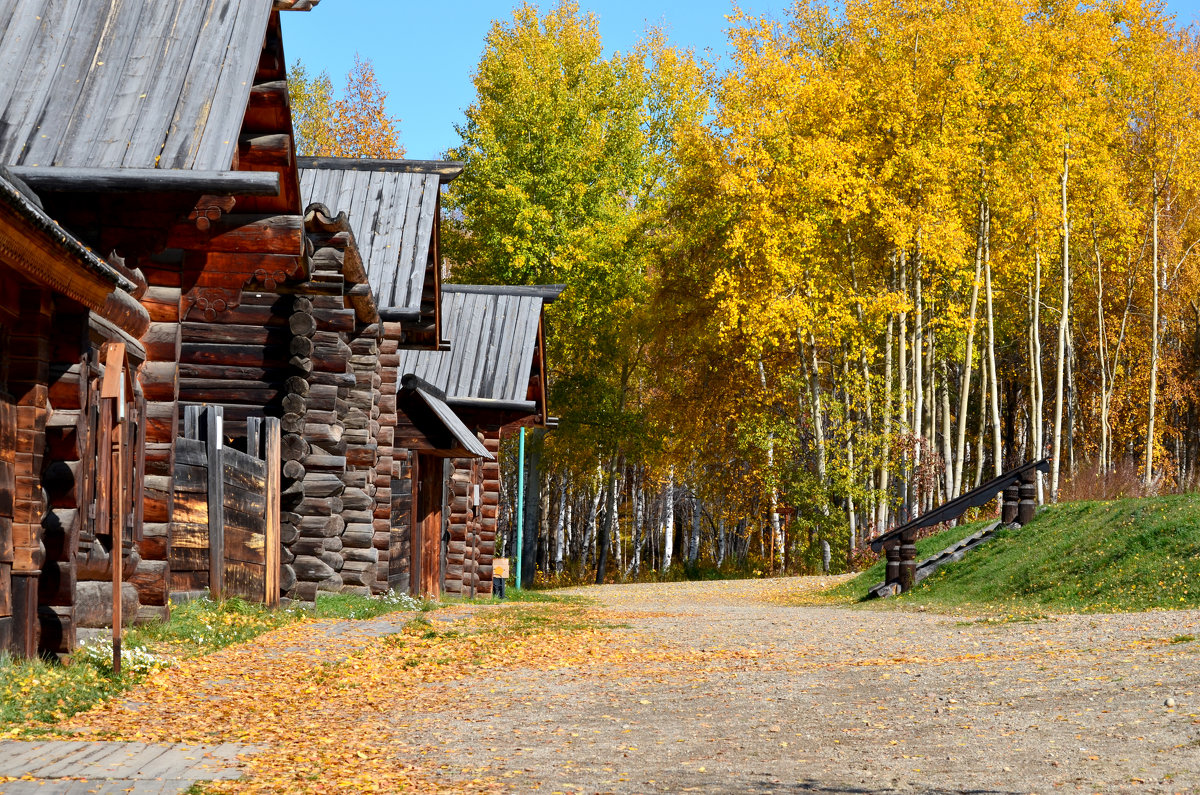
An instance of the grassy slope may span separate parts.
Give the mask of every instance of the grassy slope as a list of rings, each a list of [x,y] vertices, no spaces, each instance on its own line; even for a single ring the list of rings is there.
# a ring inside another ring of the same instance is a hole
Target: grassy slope
[[[1001,531],[996,538],[957,563],[944,567],[897,602],[901,603],[1000,609],[1017,612],[1048,611],[1119,611],[1200,607],[1200,495],[1174,495],[1156,498],[1067,503],[1046,508],[1028,525],[1015,531]],[[882,578],[881,566],[840,587],[838,596],[857,599]],[[918,552],[922,558],[964,536],[972,528],[963,526],[926,540]]]

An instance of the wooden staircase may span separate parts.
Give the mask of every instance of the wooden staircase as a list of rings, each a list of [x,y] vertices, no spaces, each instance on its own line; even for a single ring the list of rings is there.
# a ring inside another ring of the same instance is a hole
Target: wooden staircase
[[[941,551],[917,564],[914,579],[914,585],[920,582],[943,566],[960,560],[973,550],[991,540],[1002,523],[996,520],[975,533],[949,546]],[[882,598],[900,593],[898,583],[883,582],[871,588],[868,592],[868,598]]]
[[[917,569],[931,561],[918,564],[916,558],[915,536],[922,529],[957,519],[969,509],[986,505],[1003,493],[1000,523],[1022,525],[1032,520],[1035,510],[1036,478],[1038,472],[1048,472],[1050,468],[1048,459],[1040,459],[1015,468],[960,496],[890,531],[870,540],[873,551],[887,553],[886,582],[874,589],[880,596],[891,595],[909,590],[918,582]]]

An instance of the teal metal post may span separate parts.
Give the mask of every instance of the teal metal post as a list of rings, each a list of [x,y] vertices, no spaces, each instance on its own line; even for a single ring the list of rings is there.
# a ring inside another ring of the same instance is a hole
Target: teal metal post
[[[517,528],[516,537],[516,564],[515,587],[519,590],[522,586],[522,563],[523,541],[525,482],[524,470],[525,466],[525,443],[526,429],[522,427],[519,434],[518,471],[517,508],[515,519]]]

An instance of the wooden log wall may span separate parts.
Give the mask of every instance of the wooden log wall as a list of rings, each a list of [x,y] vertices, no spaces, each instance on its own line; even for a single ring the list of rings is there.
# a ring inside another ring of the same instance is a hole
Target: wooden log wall
[[[376,572],[371,588],[377,594],[391,589],[390,578],[392,570],[399,568],[406,572],[408,564],[408,550],[401,551],[398,558],[393,560],[394,487],[402,477],[404,484],[401,488],[411,495],[411,485],[401,473],[401,468],[407,460],[407,453],[395,449],[395,432],[398,420],[396,397],[399,380],[399,347],[405,336],[400,323],[381,323],[378,359],[380,380],[376,437],[378,448],[375,481],[377,487],[373,517],[373,545],[377,552]],[[411,504],[407,504],[405,518],[411,514]],[[408,591],[406,582],[403,591]]]
[[[452,459],[452,468],[449,482],[448,505],[449,540],[446,549],[444,592],[451,597],[473,597],[472,586],[473,582],[472,557],[474,546],[472,537],[475,521],[471,500],[475,478],[475,468],[473,459]]]
[[[347,469],[343,479],[346,484],[342,515],[346,524],[343,536],[342,565],[343,591],[367,595],[375,590],[379,552],[374,543],[377,503],[382,489],[390,489],[390,482],[381,489],[377,480],[377,466],[379,462],[379,445],[377,439],[379,431],[381,372],[379,356],[379,324],[372,324],[356,330],[350,341],[351,355],[349,361],[356,382],[347,395],[348,410],[343,420],[345,429],[343,439],[346,444]]]
[[[453,460],[453,471],[450,482],[449,519],[450,542],[447,551],[445,591],[465,597],[488,596],[492,593],[492,564],[494,556],[499,504],[500,467],[498,461],[457,458]],[[483,441],[489,452],[498,458],[500,435],[498,429],[483,432]]]
[[[394,471],[391,486],[391,518],[389,532],[388,589],[403,593],[410,593],[412,588],[410,565],[412,551],[411,544],[412,537],[411,524],[413,513],[413,496],[412,461],[417,452],[397,446],[394,451]]]
[[[174,442],[179,430],[179,365],[182,343],[182,330],[180,322],[183,252],[173,251],[154,258],[140,260],[139,265],[150,285],[140,300],[150,316],[151,325],[143,339],[147,359],[138,375],[146,400],[146,459],[143,537],[138,548],[142,561],[133,580],[146,606],[146,614],[166,618],[169,591],[178,589],[168,578],[172,529],[174,450]]]
[[[294,286],[293,312],[289,320],[292,377],[287,378],[284,401],[283,474],[284,567],[281,573],[281,585],[290,599],[314,602],[318,591],[340,592],[345,584],[341,573],[345,560],[342,551],[345,541],[344,496],[349,496],[353,505],[369,499],[367,472],[347,472],[346,420],[351,411],[350,397],[358,382],[351,365],[352,350],[346,336],[356,328],[354,310],[345,308],[341,250],[336,246],[323,246],[313,254],[311,281]]]
[[[10,333],[9,385],[16,401],[16,419],[14,499],[12,533],[13,555],[11,590],[13,621],[12,651],[21,656],[34,656],[39,648],[40,628],[37,614],[38,600],[38,582],[46,556],[41,530],[41,521],[46,508],[41,479],[45,452],[45,433],[48,410],[48,387],[53,308],[52,293],[42,289],[21,289],[19,298],[20,316]]]

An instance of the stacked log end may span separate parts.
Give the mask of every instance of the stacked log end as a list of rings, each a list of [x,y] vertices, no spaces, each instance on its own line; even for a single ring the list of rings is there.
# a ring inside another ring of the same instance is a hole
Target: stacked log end
[[[380,487],[377,481],[379,414],[379,403],[381,380],[379,353],[380,329],[377,323],[356,330],[349,343],[351,351],[349,361],[356,383],[346,391],[347,410],[344,419],[347,468],[344,477],[348,505],[344,501],[342,514],[345,521],[342,555],[343,559],[342,575],[344,591],[364,595],[377,591],[376,582],[379,551],[374,545],[376,509]]]
[[[478,461],[473,459],[455,458],[449,488],[449,541],[447,556],[445,589],[448,594],[466,597],[489,596],[492,592],[492,565],[494,556],[499,500],[499,461]],[[492,431],[484,434],[484,445],[495,457],[499,455],[499,432]]]
[[[479,462],[479,469],[481,480],[481,503],[478,510],[476,536],[478,547],[476,553],[477,594],[484,596],[491,596],[493,581],[493,561],[495,552],[500,502],[500,430],[489,430],[484,433],[484,445],[496,460]]]
[[[398,419],[396,396],[399,378],[399,346],[403,340],[403,331],[400,323],[381,323],[378,359],[380,381],[378,401],[377,434],[378,454],[375,477],[376,487],[373,526],[373,545],[377,552],[376,572],[371,588],[374,593],[382,593],[393,587],[389,581],[390,572],[407,572],[407,550],[399,552],[393,561],[393,543],[394,489],[401,478],[401,459],[407,460],[406,451],[397,451],[394,446],[395,434]]]
[[[177,274],[172,268],[151,269],[158,284],[151,285],[141,300],[150,315],[151,327],[143,341],[148,357],[137,375],[146,399],[146,467],[144,493],[143,536],[139,544],[141,562],[128,578],[137,588],[140,602],[139,619],[167,619],[169,593],[171,589],[169,555],[172,504],[173,440],[177,433],[177,410],[181,340],[180,312],[181,292]]]

